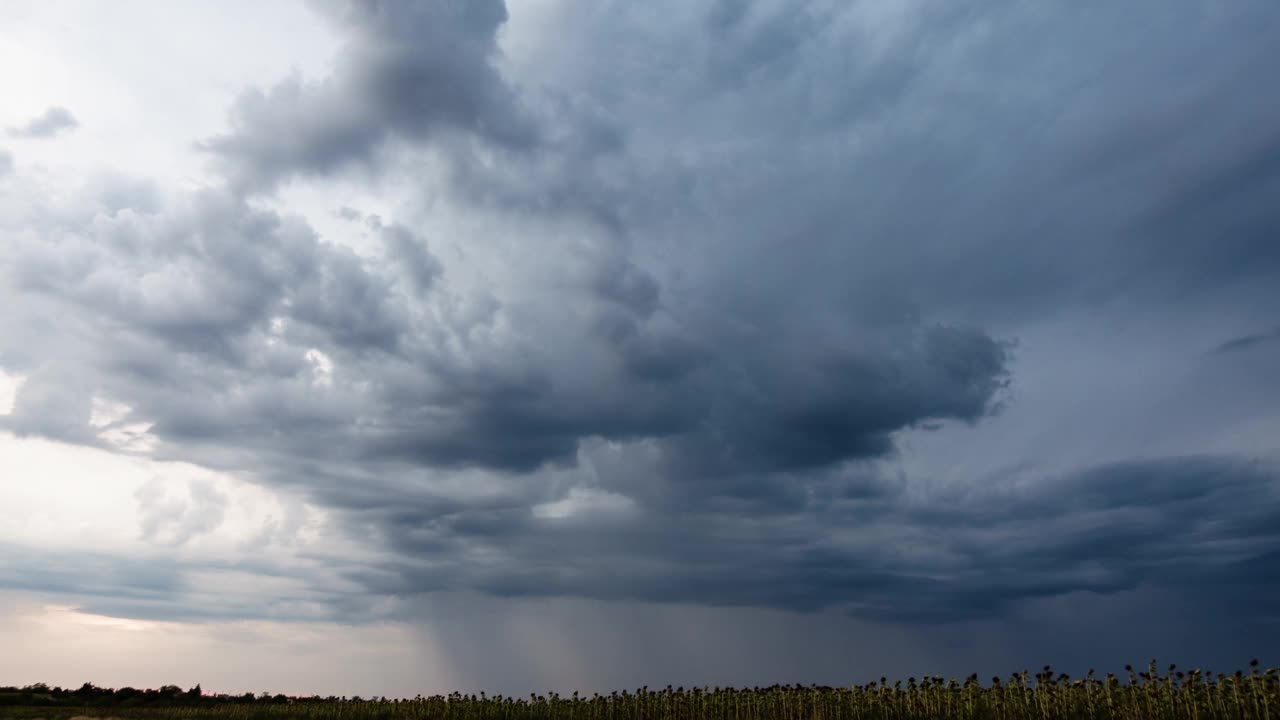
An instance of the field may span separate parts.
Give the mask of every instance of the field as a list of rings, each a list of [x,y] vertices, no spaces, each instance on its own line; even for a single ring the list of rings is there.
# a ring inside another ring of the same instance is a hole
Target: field
[[[1159,674],[1154,661],[1141,673],[1128,668],[1124,681],[1111,674],[1073,679],[1048,667],[1033,675],[1025,671],[984,684],[974,675],[962,680],[933,677],[841,687],[784,685],[750,688],[650,688],[588,696],[533,695],[520,698],[454,694],[405,700],[205,694],[198,687],[187,690],[172,686],[149,690],[100,688],[87,684],[75,691],[38,685],[21,688],[0,688],[0,718],[67,720],[77,718],[253,720],[258,719],[361,720],[368,718],[462,720],[844,720],[979,719],[1104,720],[1108,719],[1271,720],[1280,718],[1280,671],[1274,668],[1262,670],[1255,659],[1246,672],[1219,674],[1192,669],[1185,672],[1172,665]]]

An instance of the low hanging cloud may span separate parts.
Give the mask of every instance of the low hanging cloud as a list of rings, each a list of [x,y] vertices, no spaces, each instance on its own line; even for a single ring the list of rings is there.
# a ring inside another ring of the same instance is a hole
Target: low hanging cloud
[[[43,113],[24,124],[9,128],[9,135],[18,138],[40,139],[51,138],[61,133],[70,131],[78,128],[80,123],[70,111],[60,106],[50,106]]]
[[[514,507],[460,507],[423,512],[408,507],[362,513],[388,532],[400,558],[356,573],[375,592],[399,595],[474,588],[501,596],[581,595],[594,598],[778,607],[802,611],[833,609],[869,619],[928,623],[1001,617],[1022,601],[1082,591],[1112,595],[1145,586],[1178,587],[1196,595],[1198,583],[1213,582],[1217,588],[1261,586],[1264,592],[1245,609],[1256,614],[1264,609],[1278,541],[1272,527],[1280,515],[1276,465],[1221,457],[1201,456],[1134,461],[1083,469],[1070,474],[988,478],[991,487],[962,495],[913,502],[892,486],[866,487],[859,493],[821,493],[800,502],[774,501],[772,509],[732,507],[671,509],[660,515],[614,511],[594,517],[529,517]],[[1033,490],[1020,490],[1017,483],[1033,479]]]
[[[1277,52],[1256,29],[1277,17],[1269,4],[1247,1],[1217,14],[1191,4],[1138,3],[1086,15],[981,3],[940,11],[909,5],[811,3],[799,14],[789,4],[667,3],[658,10],[607,5],[583,13],[550,3],[555,39],[522,37],[519,10],[490,2],[317,4],[345,40],[332,74],[246,90],[231,108],[229,131],[199,141],[219,175],[214,187],[134,194],[86,186],[72,208],[32,197],[4,221],[18,228],[0,267],[0,338],[0,366],[25,378],[0,429],[117,450],[91,420],[95,396],[126,407],[106,428],[145,425],[153,458],[191,462],[306,495],[373,556],[297,573],[307,610],[353,622],[411,609],[374,610],[376,597],[404,603],[436,591],[835,610],[871,620],[933,623],[1000,617],[1021,602],[1081,592],[1109,595],[1149,587],[1195,595],[1210,583],[1269,588],[1280,543],[1276,469],[1272,461],[1208,447],[1156,458],[1135,442],[1124,461],[1100,460],[1064,469],[994,473],[946,487],[901,472],[905,435],[982,430],[1018,400],[1018,333],[1062,315],[1101,315],[1128,303],[1164,324],[1231,306],[1233,323],[1254,328],[1277,293],[1280,259],[1269,239],[1277,221],[1276,103],[1254,102]],[[386,220],[346,205],[331,210],[366,234],[361,251],[319,233],[307,218],[262,201],[288,182],[318,186],[355,176],[407,197]],[[165,576],[153,598],[97,598],[115,613],[213,614]],[[175,542],[204,531],[195,506],[220,512],[212,494],[189,508],[150,502],[149,531]],[[1081,340],[1052,338],[1061,364],[1079,357]],[[1156,16],[1135,58],[1130,34]],[[264,600],[262,616],[285,612]]]

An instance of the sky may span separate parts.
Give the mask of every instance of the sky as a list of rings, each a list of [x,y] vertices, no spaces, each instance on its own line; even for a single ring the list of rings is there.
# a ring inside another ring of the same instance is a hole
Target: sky
[[[0,684],[196,685],[208,691],[407,696],[454,690],[513,694],[673,685],[858,684],[884,676],[1004,674],[1048,664],[1073,674],[1159,660],[1231,671],[1280,646],[1280,100],[1280,7],[1268,0],[1136,0],[1127,3],[892,0],[603,0],[389,0],[98,2],[16,0],[0,4],[0,637]]]

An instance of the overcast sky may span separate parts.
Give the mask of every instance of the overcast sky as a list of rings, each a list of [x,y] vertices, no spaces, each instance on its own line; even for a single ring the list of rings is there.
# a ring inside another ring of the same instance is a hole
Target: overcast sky
[[[1049,664],[1075,673],[1158,659],[1230,670],[1280,646],[1280,99],[1280,6],[1270,0],[1134,0],[1130,2],[550,0],[48,2],[0,3],[0,637],[0,684],[204,685],[205,690],[406,696],[457,689],[509,693],[782,682],[849,684],[889,675],[1004,673]]]

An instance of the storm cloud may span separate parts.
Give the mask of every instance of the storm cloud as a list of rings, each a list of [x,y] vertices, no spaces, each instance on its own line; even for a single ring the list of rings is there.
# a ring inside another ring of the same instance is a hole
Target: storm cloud
[[[186,462],[300,496],[331,515],[329,529],[363,550],[359,557],[313,550],[302,567],[174,561],[172,569],[115,557],[74,587],[82,559],[53,554],[0,565],[0,585],[85,595],[104,614],[179,619],[255,617],[364,621],[415,618],[442,593],[838,613],[862,621],[933,627],[1010,619],[1022,608],[1086,594],[1099,602],[1140,593],[1265,621],[1280,569],[1280,476],[1272,430],[1280,428],[1271,313],[1280,297],[1280,99],[1270,88],[1280,13],[1271,3],[1136,2],[1078,11],[1011,3],[667,3],[594,5],[355,1],[313,4],[340,41],[330,74],[269,79],[236,95],[225,131],[193,139],[212,174],[200,187],[161,187],[119,174],[83,182],[52,199],[7,179],[0,202],[0,369],[23,378],[0,430],[167,462]],[[140,494],[143,538],[178,547],[219,525],[229,501],[210,488],[178,503]],[[280,593],[203,602],[183,577],[256,572],[288,581]],[[356,186],[383,203],[341,198],[318,210],[290,200]]]

